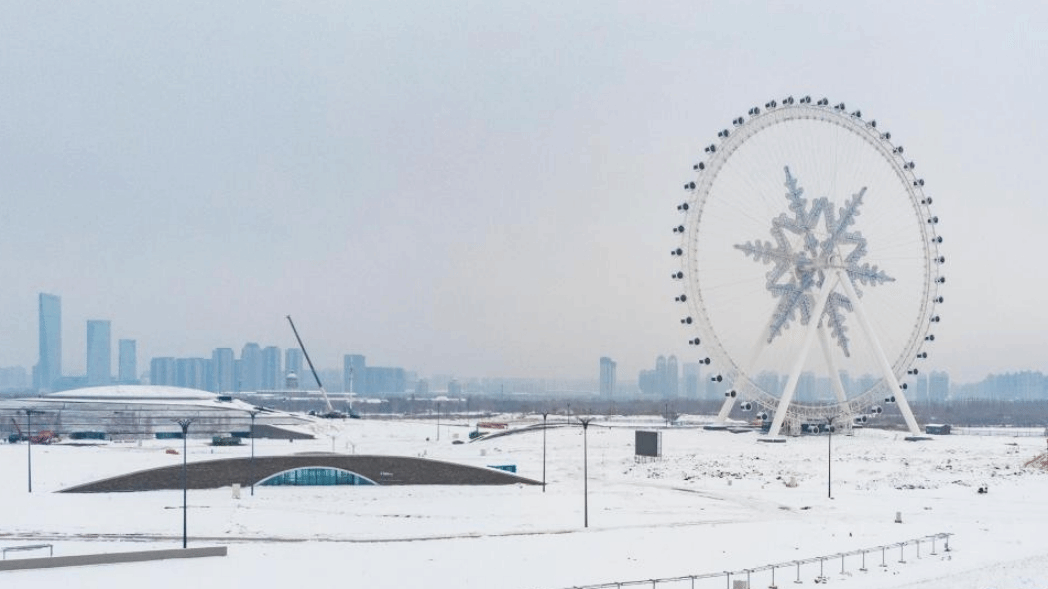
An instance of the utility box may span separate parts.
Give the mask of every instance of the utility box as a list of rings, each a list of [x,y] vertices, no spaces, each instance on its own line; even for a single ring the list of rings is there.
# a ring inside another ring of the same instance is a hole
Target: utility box
[[[661,431],[649,431],[637,430],[635,433],[635,456],[640,457],[661,457]]]
[[[926,433],[930,435],[949,435],[951,432],[951,426],[948,424],[926,424]]]

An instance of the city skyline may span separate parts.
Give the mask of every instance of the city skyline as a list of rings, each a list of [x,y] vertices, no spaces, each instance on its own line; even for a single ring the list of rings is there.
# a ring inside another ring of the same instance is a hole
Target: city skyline
[[[825,96],[877,120],[913,158],[935,203],[945,260],[942,317],[925,366],[970,383],[989,373],[1043,369],[1048,314],[1040,300],[1039,249],[1032,244],[1048,214],[1048,180],[1040,172],[1038,144],[1048,129],[1044,108],[1047,10],[1037,4],[946,10],[931,5],[820,2],[765,7],[728,3],[697,10],[688,5],[529,4],[514,10],[453,4],[267,6],[253,10],[219,4],[189,10],[173,5],[61,6],[29,2],[9,7],[0,26],[0,128],[0,199],[5,209],[0,221],[0,365],[32,366],[38,359],[37,292],[63,297],[63,372],[85,373],[86,319],[110,318],[114,337],[137,340],[139,363],[253,341],[292,346],[283,317],[293,315],[317,364],[338,367],[344,351],[365,351],[385,364],[461,374],[587,376],[601,355],[616,358],[618,374],[634,375],[659,354],[696,361],[672,299],[682,293],[669,279],[682,189],[703,149],[748,108],[788,96]],[[877,214],[872,194],[867,218]]]
[[[245,342],[238,359],[232,348],[213,348],[210,359],[198,355],[189,357],[157,356],[150,359],[150,370],[135,375],[137,363],[137,340],[122,338],[117,341],[116,378],[112,377],[113,363],[111,333],[111,320],[90,319],[86,321],[87,329],[85,371],[81,373],[66,373],[60,367],[48,382],[40,367],[55,363],[56,351],[61,352],[61,296],[46,293],[38,293],[39,360],[32,370],[34,388],[47,391],[46,383],[64,377],[64,388],[78,383],[88,386],[137,383],[140,376],[160,371],[166,384],[173,384],[177,377],[203,389],[235,391],[246,390],[273,390],[281,388],[288,372],[295,372],[300,382],[303,376],[302,351],[296,347],[282,348],[270,344],[263,349],[257,342]],[[689,372],[697,377],[704,372],[703,362],[685,362],[679,365],[675,355],[656,357],[654,369],[640,369],[635,380],[623,380],[637,386],[637,394],[669,398],[683,395],[684,387],[694,387],[700,396],[715,387],[706,381],[689,386],[686,382]],[[343,353],[341,370],[331,366],[318,366],[317,371],[340,376],[342,391],[350,391],[352,372],[365,373],[365,355]],[[596,392],[603,396],[615,396],[617,363],[608,357],[601,356]],[[955,383],[963,386],[976,387],[987,380],[1034,372],[1028,370],[989,372],[974,381]],[[520,378],[541,380],[548,377],[532,375],[497,375],[489,378]],[[219,365],[217,374],[205,373],[204,367],[189,364],[196,361],[209,362],[207,370]],[[775,372],[764,370],[757,377],[758,381]],[[19,365],[0,365],[4,369],[26,369]],[[949,375],[947,371],[932,370],[931,375]],[[926,376],[913,379],[927,386]],[[485,378],[472,374],[464,374],[464,378]],[[586,375],[566,378],[587,380]],[[234,366],[239,380],[234,383]],[[198,376],[186,378],[186,373]]]

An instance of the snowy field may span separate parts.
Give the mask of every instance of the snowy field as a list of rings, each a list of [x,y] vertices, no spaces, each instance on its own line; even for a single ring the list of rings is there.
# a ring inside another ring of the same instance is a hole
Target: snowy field
[[[546,589],[743,570],[896,543],[938,533],[952,533],[949,552],[923,544],[919,559],[913,546],[889,551],[882,568],[880,550],[867,555],[867,572],[860,571],[858,557],[825,561],[825,583],[860,588],[1048,588],[1048,472],[1022,465],[1045,452],[1044,437],[955,435],[920,443],[904,442],[902,434],[873,430],[833,436],[832,499],[827,498],[827,437],[790,438],[786,444],[759,444],[755,435],[690,429],[663,429],[663,459],[639,463],[633,458],[634,425],[623,421],[589,429],[589,529],[583,527],[583,432],[578,426],[547,431],[547,490],[537,486],[473,487],[258,487],[234,499],[231,488],[189,492],[189,546],[228,545],[228,557],[0,573],[0,587],[271,587],[332,582],[355,587],[465,588],[475,586]],[[32,447],[33,493],[27,493],[26,444],[0,444],[3,473],[0,547],[48,542],[56,556],[181,547],[181,491],[86,495],[54,493],[59,489],[128,471],[180,463],[181,440]],[[482,466],[515,464],[521,476],[542,479],[542,431],[533,431],[465,444],[468,424],[441,424],[439,442],[436,423],[351,420],[315,424],[316,441],[256,440],[257,456],[314,451],[422,456]],[[251,447],[211,448],[204,439],[189,439],[189,461],[248,454]],[[801,583],[814,586],[821,567],[816,562],[800,568]],[[793,566],[776,571],[777,586],[794,585],[798,570]],[[770,586],[769,572],[753,573],[752,587]],[[696,582],[695,587],[726,587],[723,578]],[[691,587],[689,580],[658,587]],[[8,559],[47,554],[10,553]],[[514,426],[535,421],[516,418]]]

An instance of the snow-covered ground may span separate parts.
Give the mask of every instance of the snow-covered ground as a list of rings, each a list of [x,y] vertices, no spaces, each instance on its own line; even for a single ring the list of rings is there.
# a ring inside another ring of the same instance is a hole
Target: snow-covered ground
[[[1048,545],[1042,540],[1048,521],[1048,472],[1022,465],[1046,451],[1043,437],[944,436],[920,443],[904,442],[902,434],[868,429],[833,437],[832,499],[827,498],[827,437],[790,438],[786,444],[760,444],[755,436],[690,428],[663,430],[663,459],[638,463],[633,456],[634,427],[625,419],[589,430],[589,528],[583,528],[583,431],[576,427],[547,430],[547,486],[472,487],[258,487],[235,498],[230,488],[189,492],[188,530],[190,546],[228,544],[228,557],[0,573],[0,586],[152,587],[271,587],[330,581],[351,586],[453,588],[476,586],[541,589],[732,571],[874,547],[943,532],[952,533],[949,553],[925,543],[919,559],[913,546],[889,552],[882,568],[880,551],[867,555],[868,572],[860,572],[857,557],[825,561],[827,583],[866,588],[1048,587]],[[0,548],[43,541],[54,544],[55,556],[181,546],[181,491],[114,494],[59,494],[54,490],[138,469],[181,463],[179,440],[87,446],[33,446],[33,493],[26,492],[26,445],[0,444],[4,484],[0,490]],[[256,455],[327,451],[423,456],[483,466],[514,464],[522,476],[542,479],[542,432],[537,430],[466,444],[452,444],[467,437],[468,424],[441,425],[439,442],[435,422],[349,420],[316,424],[316,441],[256,440]],[[189,461],[250,453],[249,446],[214,448],[190,438]],[[800,580],[812,585],[820,570],[818,562],[801,567]],[[776,570],[777,585],[793,584],[798,571],[793,567]],[[770,585],[768,572],[753,573],[753,588]],[[724,577],[695,583],[695,587],[725,587]],[[13,552],[8,559],[39,555]]]

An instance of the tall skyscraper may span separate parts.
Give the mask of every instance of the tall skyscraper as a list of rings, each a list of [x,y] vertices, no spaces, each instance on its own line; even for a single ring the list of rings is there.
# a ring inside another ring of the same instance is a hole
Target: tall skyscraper
[[[283,387],[284,381],[281,366],[281,352],[280,348],[273,346],[269,346],[262,350],[261,356],[262,368],[261,389],[266,390],[275,390]]]
[[[614,397],[616,380],[616,363],[610,357],[601,357],[599,362],[600,370],[600,388],[599,392],[601,397],[608,398]]]
[[[137,376],[136,341],[131,339],[120,339],[118,343],[118,382],[121,384],[133,384],[137,383]]]
[[[297,348],[289,348],[285,350],[285,373],[294,373],[300,380],[305,376],[302,374],[303,364],[303,357],[301,349]]]
[[[367,394],[371,391],[368,387],[366,360],[365,356],[361,355],[345,355],[343,374],[344,391],[349,392],[351,389],[354,394]],[[352,389],[349,387],[352,383]]]
[[[34,372],[35,379],[34,386],[38,389],[44,391],[52,390],[53,383],[62,375],[61,364],[61,300],[59,296],[43,293],[39,293],[39,361]]]
[[[87,320],[87,386],[93,386],[110,385],[112,380],[111,371],[111,353],[110,320]]]
[[[261,390],[262,380],[262,355],[260,346],[256,343],[251,342],[243,346],[240,361],[240,371],[237,391],[256,391]]]
[[[217,348],[213,350],[210,366],[210,391],[228,394],[234,391],[235,375],[235,360],[233,348]]]

